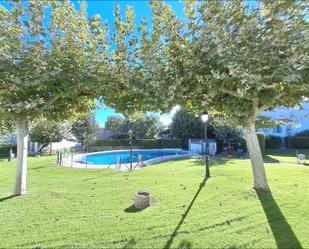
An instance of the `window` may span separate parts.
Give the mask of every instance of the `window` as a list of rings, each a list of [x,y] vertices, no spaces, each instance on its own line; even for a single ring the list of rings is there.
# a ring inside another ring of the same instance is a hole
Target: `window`
[[[282,133],[282,129],[281,126],[277,125],[277,126],[273,128],[273,133]]]

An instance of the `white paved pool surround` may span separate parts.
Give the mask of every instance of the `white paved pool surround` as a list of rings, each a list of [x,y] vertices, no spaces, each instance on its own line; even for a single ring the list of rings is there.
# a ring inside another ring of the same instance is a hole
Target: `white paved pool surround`
[[[79,168],[100,169],[105,169],[109,168],[114,169],[118,171],[128,171],[127,167],[131,164],[129,163],[121,163],[119,168],[118,166],[117,168],[117,164],[109,164],[111,165],[103,164],[99,164],[83,163],[75,162],[89,155],[101,154],[117,152],[126,152],[129,150],[114,150],[110,151],[105,151],[89,153],[86,153],[74,155],[69,155],[68,157],[64,157],[62,160],[62,166],[69,167]],[[136,149],[132,150],[135,152],[144,151],[169,151],[182,152],[186,152],[186,154],[162,156],[147,160],[142,162],[142,165],[141,165],[135,166],[140,163],[134,162],[132,163],[133,167],[136,170],[149,165],[171,160],[186,158],[190,158],[194,156],[194,153],[193,153],[179,149],[175,149],[171,148],[172,149]]]

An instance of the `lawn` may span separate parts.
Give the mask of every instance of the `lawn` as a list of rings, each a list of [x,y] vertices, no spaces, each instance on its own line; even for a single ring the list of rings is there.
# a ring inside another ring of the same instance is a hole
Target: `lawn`
[[[297,159],[296,154],[304,154],[306,157],[306,162],[309,163],[309,150],[307,149],[297,149],[281,150],[277,150],[273,149],[272,151],[271,149],[266,151],[266,155],[265,160],[268,160],[276,162],[287,163],[297,163]]]
[[[54,157],[29,158],[28,183],[28,195],[23,197],[5,198],[12,192],[15,170],[14,162],[0,162],[0,218],[0,248],[27,247],[32,248],[184,248],[309,248],[309,167],[299,166],[290,166],[286,164],[266,164],[272,194],[257,194],[252,188],[252,180],[250,164],[247,160],[223,160],[211,161],[211,178],[204,183],[203,179],[204,169],[203,162],[194,159],[168,162],[147,167],[142,170],[128,173],[118,173],[111,170],[91,170],[56,167]],[[132,206],[135,190],[144,189],[151,191],[153,206],[142,211],[135,210]]]

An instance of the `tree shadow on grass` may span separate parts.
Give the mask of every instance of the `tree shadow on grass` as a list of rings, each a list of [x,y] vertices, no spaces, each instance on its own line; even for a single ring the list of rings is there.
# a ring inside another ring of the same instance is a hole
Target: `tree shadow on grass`
[[[33,170],[39,170],[47,167],[45,166],[36,166],[38,167],[33,167],[28,169],[32,171]]]
[[[209,164],[210,168],[213,167],[218,167],[223,166],[229,162],[230,160],[227,158],[211,157],[209,159]],[[196,158],[192,163],[191,165],[194,166],[201,166],[205,167],[205,158]]]
[[[303,248],[300,243],[298,239],[294,233],[292,229],[286,220],[284,216],[276,202],[271,193],[267,193],[258,191],[257,192],[258,197],[261,203],[265,214],[271,229],[278,248],[299,248],[299,249]]]
[[[133,213],[140,212],[144,209],[140,209],[136,208],[134,204],[132,204],[132,205],[125,209],[124,208],[124,212],[129,213]]]
[[[180,244],[178,245],[177,249],[191,249],[192,247],[192,243],[190,241],[186,240],[182,240]]]
[[[163,248],[165,249],[169,249],[171,246],[175,237],[177,236],[177,233],[180,228],[182,224],[186,218],[193,205],[201,190],[202,190],[206,183],[207,179],[206,178],[200,183],[199,188],[193,198],[190,204],[184,214],[183,214],[181,219],[171,235],[169,240],[166,243]]]
[[[128,249],[133,248],[136,244],[136,242],[134,238],[131,238],[124,246],[122,249]]]
[[[279,163],[280,161],[272,156],[270,155],[265,155],[264,158],[264,162],[273,163]]]
[[[18,196],[12,195],[6,197],[0,198],[0,203],[13,198]]]

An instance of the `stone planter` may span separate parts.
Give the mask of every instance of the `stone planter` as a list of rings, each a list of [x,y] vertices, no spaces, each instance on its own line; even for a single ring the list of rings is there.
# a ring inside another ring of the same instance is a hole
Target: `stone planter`
[[[148,207],[151,206],[151,196],[150,192],[146,191],[137,191],[135,194],[135,204],[134,204],[137,209],[143,209]]]

